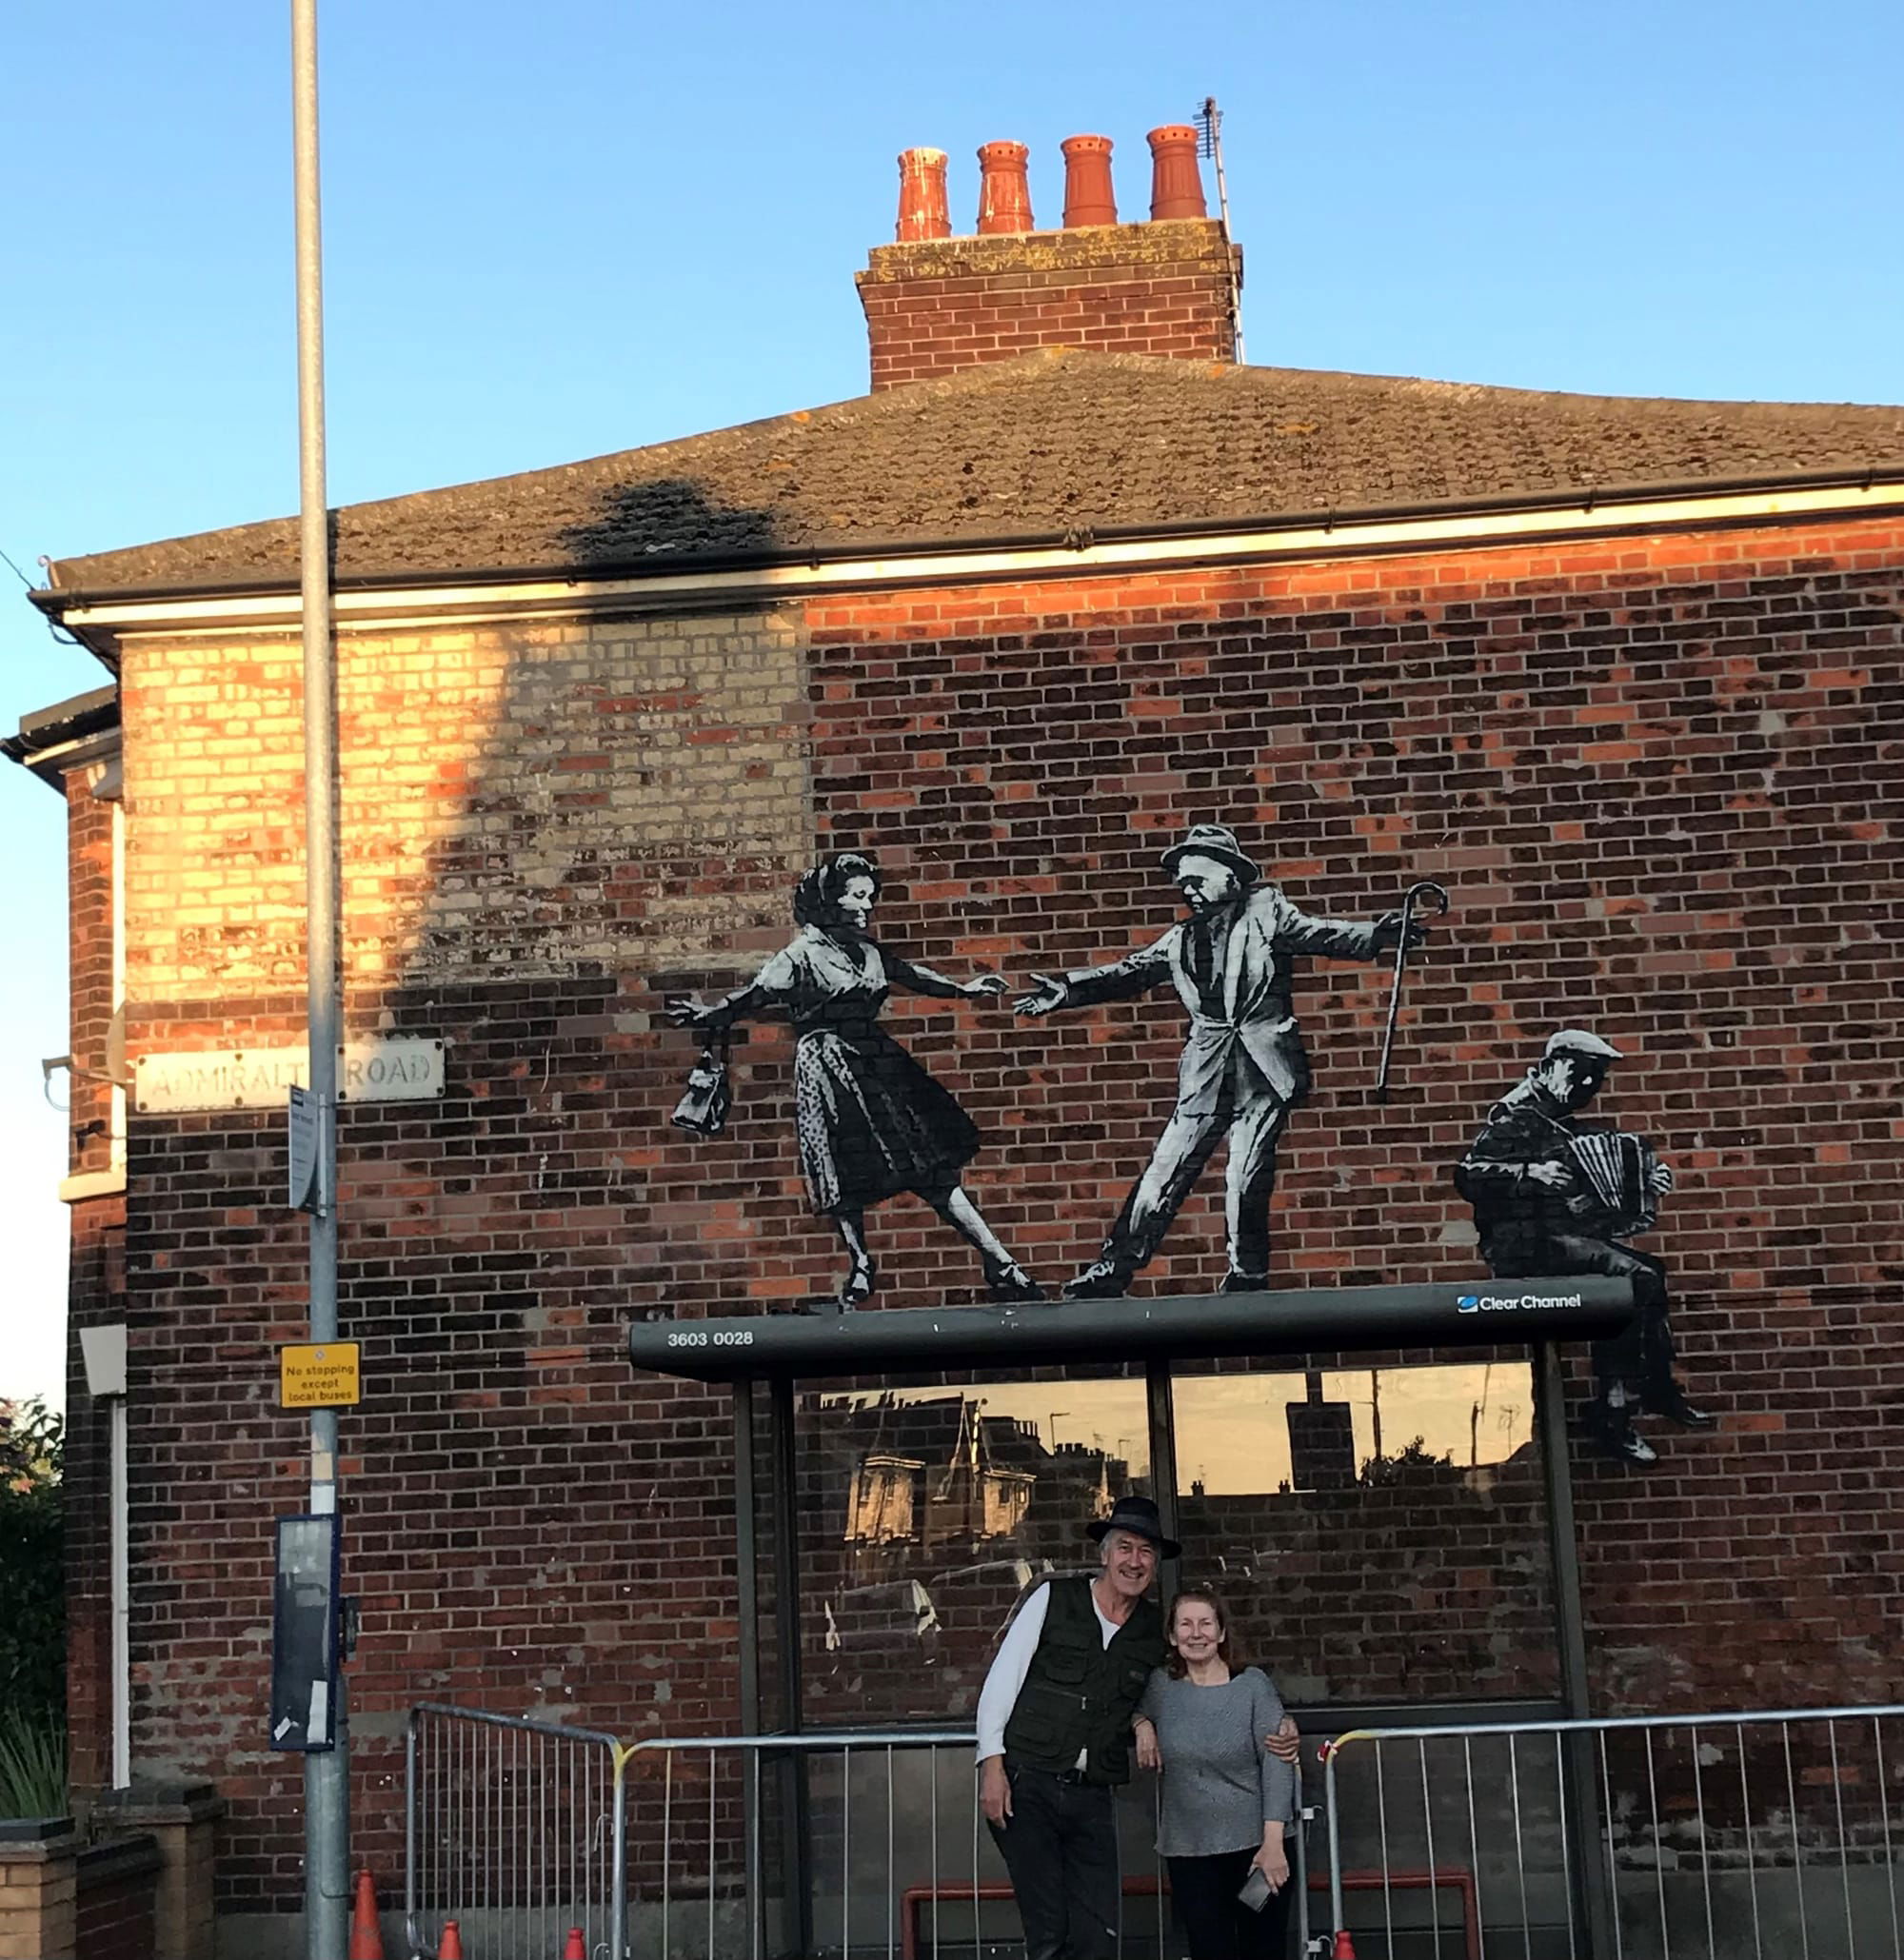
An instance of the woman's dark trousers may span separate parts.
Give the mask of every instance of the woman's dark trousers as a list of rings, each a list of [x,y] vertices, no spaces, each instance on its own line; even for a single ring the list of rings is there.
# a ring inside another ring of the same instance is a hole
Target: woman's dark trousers
[[[1283,1960],[1295,1874],[1268,1900],[1259,1913],[1238,1901],[1255,1853],[1253,1848],[1203,1857],[1168,1859],[1174,1916],[1192,1960]]]

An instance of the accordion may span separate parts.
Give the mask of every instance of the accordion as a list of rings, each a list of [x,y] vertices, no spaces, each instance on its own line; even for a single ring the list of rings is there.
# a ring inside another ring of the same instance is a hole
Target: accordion
[[[1657,1159],[1653,1148],[1644,1138],[1621,1131],[1580,1134],[1572,1140],[1569,1153],[1582,1187],[1568,1198],[1568,1208],[1577,1223],[1590,1232],[1604,1236],[1626,1236],[1650,1229],[1657,1218],[1658,1197],[1652,1184]]]

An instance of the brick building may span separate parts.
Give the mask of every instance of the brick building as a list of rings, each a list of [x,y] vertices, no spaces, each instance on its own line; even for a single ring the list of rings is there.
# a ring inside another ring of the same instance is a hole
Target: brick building
[[[365,1345],[367,1396],[344,1417],[347,1585],[364,1612],[352,1680],[356,1851],[395,1872],[404,1711],[424,1697],[562,1715],[627,1735],[732,1725],[738,1600],[727,1398],[709,1384],[629,1370],[628,1321],[792,1311],[837,1283],[835,1236],[808,1211],[794,1155],[790,1034],[755,1022],[735,1051],[736,1116],[714,1140],[668,1124],[695,1042],[665,1023],[663,996],[734,986],[786,940],[788,890],[819,854],[852,847],[879,861],[881,940],[959,975],[1081,969],[1161,933],[1179,908],[1158,859],[1194,822],[1223,822],[1312,911],[1367,920],[1432,878],[1454,901],[1414,966],[1393,1095],[1370,1098],[1387,984],[1376,965],[1313,961],[1297,983],[1316,1089],[1285,1135],[1272,1243],[1274,1285],[1470,1280],[1485,1274],[1451,1167],[1554,1029],[1590,1026],[1623,1051],[1603,1100],[1678,1174],[1649,1245],[1671,1268],[1683,1376],[1721,1427],[1660,1442],[1652,1468],[1576,1455],[1580,1615],[1593,1706],[1636,1711],[1893,1699],[1899,1682],[1904,1114],[1896,1013],[1904,707],[1904,409],[1596,398],[1235,364],[1239,258],[1218,221],[1191,214],[942,236],[930,158],[859,282],[873,344],[867,397],[591,462],[340,510],[335,522],[348,1029],[445,1044],[439,1098],[351,1103],[343,1120],[343,1329]],[[125,1771],[214,1780],[227,1802],[218,1903],[231,1934],[300,1902],[297,1764],[264,1748],[272,1516],[303,1505],[305,1425],[277,1407],[274,1349],[304,1332],[303,1223],[287,1210],[277,1094],[173,1090],[183,1056],[295,1049],[304,1033],[297,528],[286,520],[58,563],[37,603],[104,663],[111,684],[28,721],[9,749],[68,798],[72,887],[72,1746],[82,1785],[111,1784],[116,1666]],[[1117,1361],[803,1384],[797,1409],[805,1706],[768,1720],[962,1716],[997,1614],[1028,1572],[1067,1559],[1091,1494],[1158,1486],[1295,1700],[1315,1710],[1561,1700],[1552,1549],[1525,1345],[1436,1353],[1349,1351],[1181,1365],[1168,1490],[1141,1368]],[[887,1019],[986,1133],[970,1185],[1005,1240],[1048,1285],[1088,1261],[1171,1105],[1182,1017],[1159,999],[1048,1020],[898,995]],[[884,1310],[979,1297],[970,1254],[912,1198],[872,1215]],[[84,1395],[80,1336],[127,1326],[127,1647],[114,1661],[104,1406]],[[1140,1291],[1206,1294],[1223,1268],[1221,1190],[1198,1187]],[[1342,1475],[1318,1472],[1289,1410],[1347,1407]]]

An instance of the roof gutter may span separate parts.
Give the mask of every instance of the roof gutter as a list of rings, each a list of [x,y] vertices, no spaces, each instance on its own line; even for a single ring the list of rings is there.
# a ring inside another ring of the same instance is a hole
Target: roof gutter
[[[1188,563],[1211,564],[1336,558],[1761,524],[1826,521],[1904,508],[1904,465],[1727,480],[1448,500],[1434,504],[1340,507],[1250,520],[1200,520],[920,541],[902,540],[631,561],[340,575],[335,583],[340,622],[413,616],[421,605],[444,617],[575,610],[579,604],[645,610],[749,595],[791,601],[823,593],[1025,577],[1064,577]],[[298,580],[288,577],[180,584],[34,590],[33,603],[75,633],[277,624],[296,620]]]
[[[84,695],[25,719],[17,735],[0,738],[0,755],[26,768],[63,795],[66,776],[73,767],[117,753],[120,740],[120,711],[116,688],[108,686]]]
[[[31,749],[15,738],[0,739],[0,753],[27,769],[57,792],[65,794],[65,779],[72,769],[117,754],[121,744],[120,730],[116,727],[43,749]]]

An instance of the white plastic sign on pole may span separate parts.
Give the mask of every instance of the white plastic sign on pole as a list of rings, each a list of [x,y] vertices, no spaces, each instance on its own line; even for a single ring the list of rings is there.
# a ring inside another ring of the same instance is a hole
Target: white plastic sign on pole
[[[318,1104],[308,1090],[293,1085],[288,1090],[288,1127],[289,1158],[288,1204],[293,1210],[315,1211],[317,1202],[318,1142]]]

